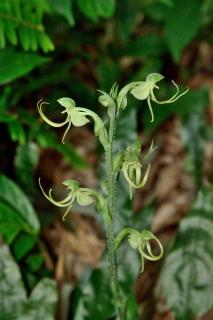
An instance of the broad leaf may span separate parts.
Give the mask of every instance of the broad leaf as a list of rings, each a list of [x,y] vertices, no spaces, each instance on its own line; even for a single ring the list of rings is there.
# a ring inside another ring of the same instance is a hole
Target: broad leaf
[[[34,172],[39,160],[39,150],[38,146],[34,143],[30,142],[24,145],[19,145],[16,150],[16,154],[14,162],[16,175],[20,184],[26,193],[31,196],[36,194],[35,193]]]
[[[1,246],[0,249],[0,298],[1,296],[0,303],[0,319],[5,320],[13,320],[18,319],[17,316],[21,311],[22,307],[26,300],[26,291],[24,287],[20,272],[16,264],[11,255],[7,246]]]
[[[108,271],[105,267],[104,269],[97,269],[92,272],[90,277],[87,282],[82,282],[82,286],[77,287],[74,292],[73,299],[74,310],[73,317],[74,320],[82,320],[80,319],[90,320],[99,319],[106,320],[112,317],[115,313],[114,308],[112,302],[112,295],[110,287],[110,283]]]
[[[175,61],[178,62],[183,49],[193,38],[197,33],[199,29],[201,20],[200,17],[201,9],[201,5],[202,1],[198,0],[189,1],[181,0],[175,0],[173,5],[168,13],[168,19],[165,27],[166,39],[169,48]]]
[[[174,313],[176,320],[192,320],[204,314],[213,307],[213,301],[212,297],[213,287],[213,275],[212,271],[213,259],[213,218],[212,214],[213,202],[213,192],[207,189],[202,189],[199,193],[196,201],[186,218],[182,220],[175,242],[166,260],[165,266],[162,279],[164,292],[168,305]]]
[[[54,281],[46,278],[46,279],[41,280],[33,290],[28,300],[23,308],[22,314],[21,314],[19,319],[22,320],[36,320],[41,319],[50,320],[54,320],[55,310],[57,299],[56,285]]]
[[[0,85],[5,84],[27,74],[35,68],[49,61],[49,58],[44,57],[34,53],[27,53],[15,50],[16,49],[9,48],[8,49],[2,50],[0,52]]]
[[[54,281],[49,279],[45,279],[41,280],[33,290],[28,300],[27,298],[26,291],[24,287],[20,272],[18,267],[10,253],[8,247],[4,245],[0,247],[0,298],[1,296],[0,304],[0,319],[3,320],[39,320],[37,319],[53,320],[54,318],[55,308],[57,300],[56,285]]]
[[[0,177],[0,197],[1,213],[0,215],[2,220],[1,223],[4,223],[4,216],[7,221],[12,221],[13,219],[18,221],[22,226],[24,231],[35,234],[39,233],[40,225],[36,213],[30,202],[26,196],[18,186],[11,180],[2,174]]]

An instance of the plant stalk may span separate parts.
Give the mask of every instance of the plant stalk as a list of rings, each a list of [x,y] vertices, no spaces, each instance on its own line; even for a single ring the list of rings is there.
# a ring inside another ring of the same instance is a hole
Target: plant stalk
[[[115,240],[113,230],[114,207],[115,201],[115,191],[116,177],[114,172],[113,163],[113,140],[115,131],[116,123],[116,111],[114,114],[110,117],[109,140],[109,147],[106,151],[107,177],[107,189],[108,193],[107,200],[107,205],[108,213],[110,218],[105,222],[108,253],[109,263],[109,268],[111,280],[111,284],[114,301],[116,308],[117,312],[118,320],[123,320],[122,313],[122,304],[120,292],[119,287],[117,271],[117,264],[115,244]]]

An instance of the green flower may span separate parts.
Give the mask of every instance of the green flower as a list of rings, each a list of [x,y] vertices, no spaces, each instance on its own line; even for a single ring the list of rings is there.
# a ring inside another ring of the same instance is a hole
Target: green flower
[[[128,147],[125,153],[122,165],[122,170],[125,178],[129,185],[130,197],[131,199],[132,197],[132,189],[134,188],[136,189],[144,187],[147,181],[151,165],[149,163],[146,169],[144,174],[142,176],[142,169],[143,165],[140,162],[139,156],[141,148],[141,145],[139,141],[131,146]],[[148,152],[144,159],[154,150],[153,145],[153,143],[152,143]]]
[[[115,243],[115,247],[117,250],[119,246],[126,236],[128,236],[128,240],[131,247],[135,250],[138,249],[141,257],[141,272],[145,271],[144,270],[144,260],[146,259],[150,261],[156,261],[162,258],[163,254],[163,247],[161,243],[157,237],[151,232],[147,230],[140,232],[132,228],[125,228],[120,231],[120,232],[117,237]],[[151,241],[155,240],[159,248],[159,254],[155,255],[153,254],[150,242]]]
[[[75,101],[73,99],[69,98],[61,98],[57,100],[59,104],[63,106],[66,109],[60,113],[65,114],[66,114],[66,118],[63,122],[59,123],[51,121],[43,112],[42,107],[44,104],[48,104],[48,103],[41,100],[38,102],[37,107],[40,114],[44,121],[45,121],[50,125],[54,127],[61,127],[65,125],[67,125],[67,127],[62,138],[62,142],[64,143],[64,140],[72,124],[75,126],[80,127],[91,121],[87,118],[90,117],[92,118],[94,122],[94,128],[95,134],[99,137],[100,141],[104,146],[108,146],[108,142],[107,133],[103,122],[97,114],[90,110],[85,108],[76,107],[75,105]]]
[[[126,107],[127,103],[127,94],[130,92],[136,99],[141,100],[147,100],[147,101],[151,115],[151,122],[155,121],[154,120],[154,116],[152,108],[151,101],[152,101],[158,104],[167,104],[175,102],[178,99],[185,94],[190,89],[188,88],[183,92],[179,95],[179,89],[177,85],[174,81],[172,81],[174,85],[176,88],[176,92],[172,97],[168,99],[163,101],[159,101],[155,96],[154,91],[154,89],[159,89],[159,88],[156,84],[164,78],[164,76],[158,73],[151,73],[153,74],[149,74],[146,78],[146,81],[141,81],[133,82],[127,85],[119,92],[117,100],[118,106],[119,108],[123,109]]]
[[[97,209],[98,208],[104,209],[105,202],[103,198],[99,193],[94,190],[87,188],[80,188],[78,182],[74,180],[66,180],[62,183],[66,186],[67,186],[68,193],[67,197],[64,200],[58,201],[52,198],[52,189],[49,190],[48,194],[46,194],[42,186],[41,187],[41,182],[39,178],[39,185],[43,194],[50,202],[59,207],[67,207],[67,208],[62,218],[64,222],[67,215],[72,207],[75,201],[81,206],[86,206],[91,204],[94,202],[96,202]]]

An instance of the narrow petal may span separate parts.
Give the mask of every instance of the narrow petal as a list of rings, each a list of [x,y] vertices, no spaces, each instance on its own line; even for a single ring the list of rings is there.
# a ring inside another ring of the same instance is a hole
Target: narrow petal
[[[42,106],[45,104],[50,104],[41,100],[39,100],[37,104],[37,108],[40,115],[43,119],[46,122],[50,125],[54,127],[61,127],[63,126],[67,123],[67,119],[63,122],[62,123],[58,123],[54,122],[47,118],[45,114],[44,114],[42,110]]]

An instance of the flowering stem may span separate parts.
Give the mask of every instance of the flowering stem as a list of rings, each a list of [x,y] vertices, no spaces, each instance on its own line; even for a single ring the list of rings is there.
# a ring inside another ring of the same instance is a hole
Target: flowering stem
[[[122,320],[122,305],[120,292],[119,287],[117,271],[117,264],[114,233],[113,232],[114,205],[115,201],[115,189],[116,177],[114,172],[113,163],[113,139],[115,130],[116,122],[116,109],[113,114],[110,118],[109,139],[109,146],[106,150],[107,180],[107,194],[108,192],[107,201],[107,207],[110,219],[105,220],[106,235],[108,252],[109,264],[109,268],[111,279],[111,284],[114,301],[117,311],[118,320]]]

